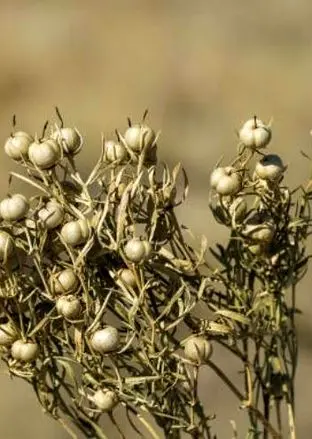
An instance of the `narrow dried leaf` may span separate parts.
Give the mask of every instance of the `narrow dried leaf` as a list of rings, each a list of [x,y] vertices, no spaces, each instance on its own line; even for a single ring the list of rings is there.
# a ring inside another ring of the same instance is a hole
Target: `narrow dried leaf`
[[[122,196],[119,206],[118,217],[117,217],[116,238],[116,243],[117,245],[121,242],[124,226],[126,219],[126,212],[129,201],[129,194],[132,186],[131,182],[126,188]]]
[[[43,192],[47,195],[50,196],[50,192],[42,185],[24,176],[14,172],[10,172],[10,175],[15,177],[35,187]]]
[[[162,379],[162,377],[160,376],[142,376],[138,377],[126,377],[124,380],[127,385],[134,386],[139,384],[143,384],[147,382],[153,382]]]
[[[249,325],[250,323],[250,319],[247,317],[237,312],[232,311],[228,310],[216,310],[215,313],[224,317],[234,320],[243,324]]]
[[[211,320],[208,324],[208,326],[206,329],[207,332],[223,334],[227,334],[231,332],[232,332],[231,328],[224,324],[217,323],[212,321]]]

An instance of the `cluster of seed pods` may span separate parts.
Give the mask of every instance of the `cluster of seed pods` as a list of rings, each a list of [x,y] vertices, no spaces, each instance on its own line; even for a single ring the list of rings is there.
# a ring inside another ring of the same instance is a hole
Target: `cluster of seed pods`
[[[286,166],[278,155],[265,151],[272,139],[272,127],[254,116],[239,129],[238,153],[230,164],[216,166],[210,176],[210,206],[215,219],[230,230],[229,246],[213,253],[223,268],[214,270],[205,260],[206,242],[204,238],[199,252],[185,239],[188,229],[179,223],[174,209],[186,199],[188,185],[185,171],[178,165],[171,170],[157,158],[158,134],[144,120],[116,133],[115,139],[102,137],[99,159],[85,179],[78,170],[79,153],[84,149],[85,140],[76,128],[66,126],[57,110],[61,124],[53,126],[48,135],[46,125],[41,138],[22,131],[13,132],[4,144],[4,152],[21,167],[24,173],[11,172],[9,192],[0,203],[0,354],[12,374],[23,378],[32,384],[44,409],[56,418],[69,413],[72,420],[88,437],[102,437],[97,431],[101,414],[122,406],[140,419],[142,409],[152,415],[168,437],[179,429],[201,436],[209,428],[197,395],[198,368],[205,364],[219,371],[212,355],[218,341],[233,353],[248,324],[258,334],[276,323],[254,304],[261,293],[271,300],[271,312],[279,294],[281,304],[290,265],[296,268],[304,253],[300,245],[296,227],[305,221],[291,221],[290,191],[282,184]],[[16,178],[29,186],[34,193],[31,197],[10,191]],[[214,315],[211,319],[198,318],[195,311],[198,304]],[[257,276],[258,292],[249,279]]]
[[[272,200],[275,196],[287,198],[289,194],[286,188],[280,187],[286,167],[278,154],[263,154],[262,152],[268,145],[272,137],[271,127],[256,117],[254,117],[243,124],[239,132],[239,155],[231,165],[223,167],[219,166],[214,169],[210,177],[210,185],[213,190],[210,201],[212,209],[216,219],[237,232],[251,252],[257,255],[265,255],[274,239],[276,228],[274,214],[272,210]],[[256,163],[252,164],[254,157],[258,157]],[[252,173],[251,166],[255,167]]]
[[[176,291],[171,281],[159,279],[152,265],[159,260],[164,265],[160,250],[171,241],[171,226],[164,220],[175,204],[177,169],[171,174],[167,165],[162,170],[162,180],[157,178],[157,134],[144,122],[129,126],[123,134],[117,132],[116,140],[103,139],[101,157],[86,181],[82,180],[76,166],[76,158],[83,147],[84,139],[76,128],[64,127],[62,121],[61,126],[55,126],[48,135],[39,138],[23,131],[15,132],[5,141],[4,152],[26,171],[26,175],[15,173],[11,175],[30,185],[38,193],[28,199],[22,194],[10,192],[0,203],[0,302],[0,351],[12,374],[31,380],[42,379],[42,371],[47,365],[58,373],[64,361],[70,358],[81,367],[80,376],[83,384],[77,389],[87,408],[80,401],[78,407],[93,419],[96,414],[113,410],[117,403],[136,400],[130,393],[122,393],[118,381],[112,379],[113,367],[106,362],[110,358],[121,372],[126,362],[130,371],[133,354],[143,339],[139,326],[147,324],[136,317],[145,303],[149,307],[159,301],[158,320],[162,314],[162,310]],[[181,343],[186,361],[198,366],[208,360],[212,352],[211,342],[205,336],[193,334]],[[157,298],[151,299],[148,292],[154,282],[162,289]],[[173,253],[165,262],[172,265],[172,273],[175,269]],[[48,394],[49,390],[43,379],[39,386]],[[145,365],[142,347],[140,361]],[[140,341],[136,336],[136,331],[140,333]]]

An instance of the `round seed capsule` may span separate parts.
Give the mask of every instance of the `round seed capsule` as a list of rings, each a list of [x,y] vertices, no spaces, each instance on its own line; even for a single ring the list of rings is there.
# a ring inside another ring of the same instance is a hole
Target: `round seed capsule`
[[[261,120],[255,117],[245,122],[245,123],[239,132],[239,137],[242,143],[246,146],[253,149],[257,149],[264,148],[270,142],[272,135],[271,130],[269,126],[264,124]]]
[[[67,127],[65,128],[61,128],[57,129],[52,133],[51,138],[55,140],[60,145],[63,150],[65,154],[77,154],[81,150],[82,144],[82,138],[80,134],[77,129]]]
[[[25,196],[21,194],[15,194],[10,197],[3,199],[0,203],[0,214],[3,219],[7,221],[14,221],[22,219],[26,214],[29,208],[29,204]]]
[[[23,131],[19,131],[10,136],[5,143],[4,149],[6,154],[12,159],[17,160],[27,159],[28,155],[29,145],[35,140],[32,136],[27,133]]]
[[[122,145],[112,140],[108,140],[110,141],[106,141],[104,146],[105,150],[105,157],[108,162],[113,162],[117,161],[120,162],[124,161],[127,157],[128,155],[126,148]]]
[[[205,338],[201,336],[194,336],[187,340],[184,346],[184,352],[187,359],[196,363],[200,364],[205,362],[209,359],[212,354],[213,349],[210,341]]]
[[[119,334],[117,328],[110,326],[105,327],[107,328],[95,331],[91,338],[90,343],[93,349],[97,352],[104,354],[112,352],[117,350],[119,345]]]
[[[60,147],[56,141],[52,139],[48,139],[41,142],[37,141],[33,142],[29,147],[28,154],[31,161],[34,165],[43,170],[51,168],[57,164],[61,156],[61,152]]]
[[[151,244],[146,240],[141,240],[138,238],[131,238],[126,244],[124,248],[124,252],[127,259],[131,262],[136,263],[140,263],[146,260],[150,257],[152,250]]]
[[[38,213],[38,215],[44,226],[48,229],[53,229],[60,225],[62,222],[64,218],[64,210],[62,206],[58,203],[52,200],[47,203],[45,207],[41,209]]]
[[[215,188],[217,193],[223,196],[232,195],[234,195],[241,190],[242,183],[241,179],[241,175],[232,167],[227,167],[225,168],[224,169],[224,175],[220,176],[219,180]]]
[[[52,274],[50,278],[50,284],[52,291],[56,294],[68,294],[72,293],[78,289],[79,285],[79,278],[71,268],[67,268],[55,274]]]
[[[128,269],[125,268],[118,271],[118,276],[125,285],[131,287],[131,288],[135,288],[137,284],[135,276],[133,272],[129,269]]]
[[[72,295],[67,295],[69,296],[62,296],[56,300],[56,308],[59,314],[66,318],[67,319],[73,320],[78,319],[81,313],[81,305],[79,299]]]
[[[66,243],[74,247],[82,244],[86,243],[89,237],[90,233],[90,228],[87,219],[80,219],[78,220],[69,222],[64,225],[61,230],[61,235]]]
[[[223,167],[218,167],[213,170],[210,176],[210,186],[214,189],[216,189],[218,184],[220,181],[220,179],[226,175],[225,168]]]
[[[38,356],[39,354],[39,347],[37,343],[33,342],[26,342],[22,340],[16,340],[13,344],[11,348],[11,354],[14,359],[24,362],[31,362],[35,360]]]
[[[144,147],[149,148],[153,143],[155,139],[155,132],[148,126],[144,124],[135,124],[128,128],[124,134],[124,139],[127,145],[132,151],[136,152],[140,152]]]
[[[118,402],[118,398],[115,392],[111,390],[107,389],[100,389],[95,392],[95,393],[92,398],[93,403],[95,404],[98,409],[104,412],[108,412],[112,410],[116,405]]]
[[[269,154],[262,157],[260,161],[256,164],[255,171],[258,177],[264,180],[274,181],[279,179],[282,175],[286,168],[283,163],[281,158],[275,154]]]

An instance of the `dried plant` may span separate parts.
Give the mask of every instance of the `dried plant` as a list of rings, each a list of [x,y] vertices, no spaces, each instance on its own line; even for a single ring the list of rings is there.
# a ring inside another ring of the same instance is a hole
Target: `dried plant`
[[[173,170],[157,160],[157,134],[145,123],[146,112],[141,123],[129,126],[123,135],[116,130],[116,140],[103,139],[100,158],[87,178],[83,179],[76,166],[75,158],[84,144],[78,129],[64,127],[62,117],[57,109],[59,121],[47,135],[47,123],[40,139],[21,131],[12,133],[5,145],[5,152],[24,169],[24,173],[10,172],[10,181],[14,178],[32,186],[34,194],[29,200],[21,194],[10,194],[0,204],[1,225],[0,236],[0,342],[2,357],[11,375],[23,378],[32,386],[44,411],[59,421],[74,438],[78,428],[85,437],[103,439],[107,437],[100,421],[103,413],[110,417],[121,438],[126,436],[113,411],[116,406],[122,407],[136,435],[178,439],[185,435],[195,438],[217,438],[214,423],[215,414],[203,406],[198,394],[198,371],[204,365],[218,375],[249,417],[248,438],[295,438],[294,401],[294,382],[298,350],[295,326],[296,302],[296,285],[306,272],[308,257],[305,247],[311,224],[309,184],[292,191],[282,183],[286,168],[278,155],[261,153],[271,140],[271,127],[255,117],[245,123],[240,131],[237,155],[229,166],[216,166],[211,175],[210,206],[216,221],[226,226],[230,233],[226,246],[218,244],[210,249],[216,260],[214,267],[206,261],[207,239],[202,237],[200,249],[194,249],[192,234],[176,217],[176,207],[186,199],[189,183],[184,169],[178,164]],[[244,377],[240,387],[231,381],[222,367],[213,360],[213,346],[218,346],[240,361]],[[284,406],[288,414],[288,433],[282,421]],[[238,437],[234,420],[232,437]],[[206,319],[198,318],[198,306]]]

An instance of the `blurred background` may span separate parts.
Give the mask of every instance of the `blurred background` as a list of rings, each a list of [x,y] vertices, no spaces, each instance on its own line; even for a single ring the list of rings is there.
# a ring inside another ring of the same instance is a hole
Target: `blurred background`
[[[274,118],[273,135],[270,151],[280,154],[289,167],[287,181],[294,186],[310,175],[309,162],[302,158],[300,150],[310,153],[312,142],[309,132],[312,127],[312,29],[312,3],[308,0],[274,0],[269,2],[194,0],[143,0],[61,1],[0,0],[0,132],[3,144],[12,127],[12,114],[17,114],[18,129],[40,133],[46,119],[55,120],[54,105],[59,106],[67,125],[76,125],[85,138],[85,146],[80,156],[81,167],[88,171],[100,153],[100,134],[112,135],[115,128],[124,130],[127,116],[139,122],[145,109],[150,109],[149,124],[162,131],[159,147],[159,156],[173,164],[180,160],[187,169],[191,185],[188,203],[179,211],[180,219],[198,235],[206,233],[210,245],[225,237],[225,229],[214,223],[207,204],[209,173],[222,154],[225,162],[235,155],[237,140],[235,131],[242,122],[256,114],[265,121]],[[2,368],[0,379],[0,439],[61,438],[69,437],[57,423],[44,415],[27,385],[17,379],[11,380]],[[297,438],[311,438],[312,424],[311,412],[312,396],[312,304],[311,293],[312,269],[298,289],[298,307],[305,311],[297,319],[301,346],[297,380]],[[202,373],[203,385],[201,391],[209,408],[218,414],[217,426],[221,439],[231,437],[230,419],[242,420],[243,416],[236,401],[231,399],[212,371],[205,369]],[[8,171],[16,167],[2,152],[0,161],[1,197],[8,191]],[[238,374],[233,364],[232,375]],[[107,435],[113,439],[116,433],[112,432]]]

